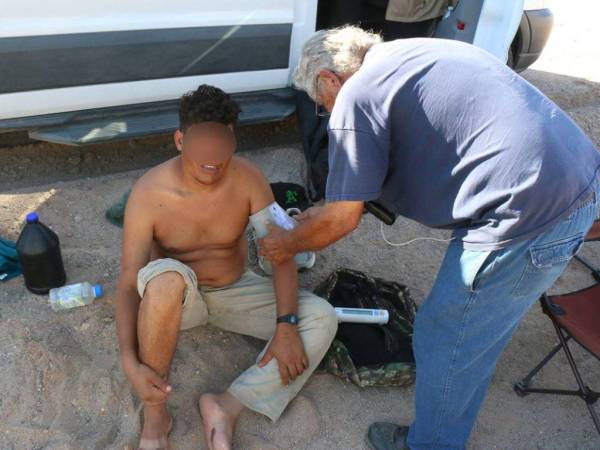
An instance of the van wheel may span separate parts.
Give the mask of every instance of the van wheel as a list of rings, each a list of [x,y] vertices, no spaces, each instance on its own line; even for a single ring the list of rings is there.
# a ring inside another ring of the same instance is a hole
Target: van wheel
[[[514,51],[511,46],[508,51],[507,65],[512,69],[514,70],[515,67],[514,62],[515,62]]]

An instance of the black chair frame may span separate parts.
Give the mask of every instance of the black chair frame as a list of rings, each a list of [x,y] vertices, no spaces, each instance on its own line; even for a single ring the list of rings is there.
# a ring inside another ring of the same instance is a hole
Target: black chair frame
[[[560,314],[562,310],[558,305],[553,304],[548,296],[545,293],[540,300],[542,308],[547,315],[551,318],[553,325],[560,341],[536,367],[525,377],[519,382],[515,383],[514,390],[519,396],[523,397],[531,393],[576,396],[581,398],[586,404],[599,435],[600,433],[600,420],[596,411],[593,405],[600,397],[600,393],[591,389],[585,384],[577,367],[570,349],[567,342],[572,339],[576,341],[554,318],[554,314]],[[529,387],[533,378],[562,348],[578,385],[578,390],[570,390]],[[595,355],[584,346],[578,342],[583,348],[597,358]]]

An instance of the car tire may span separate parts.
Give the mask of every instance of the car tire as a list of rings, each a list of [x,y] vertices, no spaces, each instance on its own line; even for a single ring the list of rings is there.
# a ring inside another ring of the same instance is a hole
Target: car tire
[[[510,49],[509,47],[508,54],[507,63],[506,63],[510,68],[514,70],[515,66],[515,60],[514,51],[512,47],[512,45]]]

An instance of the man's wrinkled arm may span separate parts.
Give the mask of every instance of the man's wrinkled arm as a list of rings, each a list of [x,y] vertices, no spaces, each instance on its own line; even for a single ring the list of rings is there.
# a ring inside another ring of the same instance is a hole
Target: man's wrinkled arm
[[[339,202],[329,203],[321,207],[311,208],[302,223],[287,235],[288,244],[295,250],[294,253],[310,250],[320,250],[334,243],[349,234],[357,228],[361,220],[365,204],[361,201],[341,201]]]

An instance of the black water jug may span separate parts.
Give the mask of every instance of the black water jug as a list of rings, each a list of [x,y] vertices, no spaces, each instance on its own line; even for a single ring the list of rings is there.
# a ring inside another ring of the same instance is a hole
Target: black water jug
[[[51,288],[63,286],[66,281],[66,276],[61,255],[58,235],[39,221],[38,213],[33,212],[26,215],[26,224],[17,241],[16,247],[23,273],[27,289],[36,294],[47,294]]]

